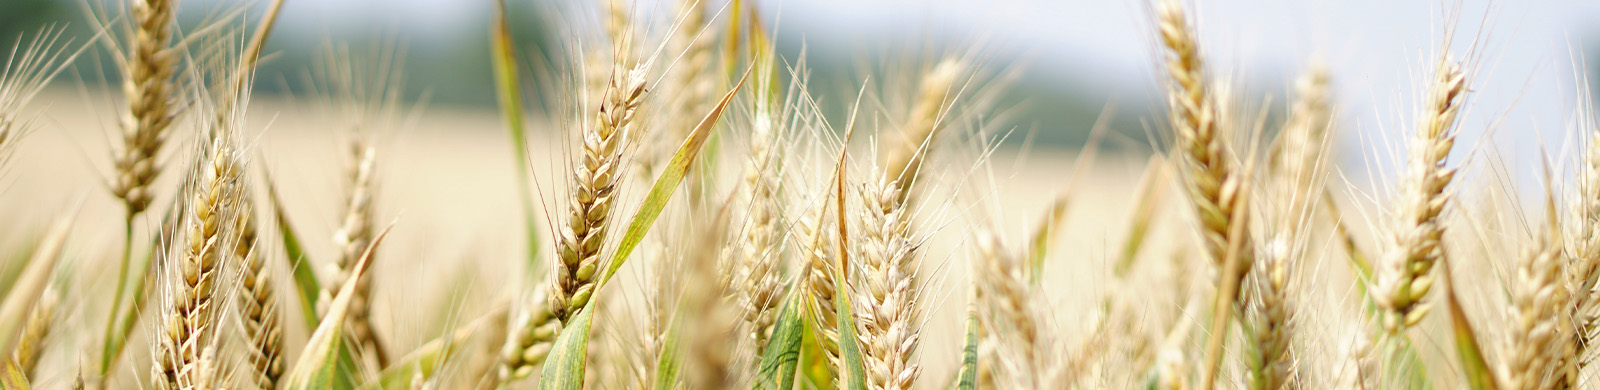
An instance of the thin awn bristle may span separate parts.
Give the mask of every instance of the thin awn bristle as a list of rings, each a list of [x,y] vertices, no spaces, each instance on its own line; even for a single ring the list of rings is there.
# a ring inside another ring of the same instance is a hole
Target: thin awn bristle
[[[65,56],[57,44],[63,30],[45,29],[30,39],[25,46],[19,39],[6,61],[0,64],[0,168],[5,165],[21,137],[31,130],[31,121],[22,117],[24,107],[40,93],[43,89],[62,69],[71,64],[75,55]]]
[[[862,205],[859,220],[862,232],[855,244],[861,251],[859,272],[853,275],[857,279],[854,287],[858,333],[862,344],[867,386],[875,390],[912,388],[921,368],[912,361],[920,335],[917,303],[913,280],[915,274],[914,263],[920,245],[910,237],[910,216],[898,190],[898,183],[885,180],[877,180],[861,189]]]
[[[130,34],[123,72],[123,90],[129,109],[121,121],[123,140],[122,149],[115,154],[116,177],[111,184],[112,193],[124,202],[129,218],[147,209],[152,199],[149,187],[159,172],[158,155],[167,138],[167,132],[176,114],[174,77],[175,63],[181,54],[170,45],[175,28],[174,16],[177,0],[130,0],[131,21],[135,24],[134,31]]]
[[[955,59],[945,59],[939,63],[921,79],[911,113],[902,132],[899,145],[889,150],[884,171],[884,180],[898,183],[901,199],[914,196],[912,187],[920,181],[922,166],[937,137],[938,130],[945,125],[955,83],[963,68],[962,61]]]
[[[1444,256],[1442,238],[1445,228],[1439,217],[1452,197],[1449,187],[1457,169],[1445,167],[1445,161],[1453,147],[1457,133],[1455,123],[1466,89],[1466,75],[1459,64],[1448,60],[1442,60],[1430,85],[1424,113],[1418,128],[1409,144],[1409,163],[1402,180],[1396,215],[1398,219],[1388,245],[1375,267],[1376,281],[1373,298],[1386,312],[1383,321],[1385,328],[1392,333],[1410,327],[1422,319],[1428,308],[1424,299],[1434,283],[1433,266]]]

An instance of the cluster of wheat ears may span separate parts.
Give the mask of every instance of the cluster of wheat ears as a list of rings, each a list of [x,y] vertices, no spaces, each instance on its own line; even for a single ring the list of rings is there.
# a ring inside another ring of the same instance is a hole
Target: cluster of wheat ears
[[[1206,62],[1190,15],[1174,0],[1147,7],[1168,108],[1152,130],[1162,142],[1146,167],[1107,290],[1087,310],[1067,311],[1051,300],[1045,268],[1082,266],[1051,249],[1071,207],[1069,184],[1023,237],[1011,237],[991,207],[998,188],[977,186],[1002,133],[984,123],[993,82],[973,54],[933,58],[904,86],[905,109],[863,114],[860,94],[831,126],[807,86],[805,60],[779,57],[753,6],[682,0],[667,24],[651,23],[625,1],[602,1],[593,45],[577,45],[553,125],[568,142],[564,177],[534,177],[520,79],[528,71],[509,32],[503,1],[490,32],[494,73],[514,152],[527,239],[525,269],[505,297],[409,351],[384,336],[398,325],[375,320],[372,264],[385,262],[382,241],[393,222],[377,219],[384,116],[399,112],[398,68],[336,59],[310,73],[325,104],[353,118],[333,253],[307,253],[279,201],[273,177],[252,164],[255,148],[244,135],[252,74],[283,0],[252,24],[237,13],[202,28],[179,30],[175,0],[128,0],[117,15],[98,14],[100,34],[79,48],[51,28],[17,44],[0,77],[0,164],[38,128],[23,108],[87,48],[104,48],[121,71],[122,98],[105,186],[126,212],[119,222],[67,214],[30,244],[0,303],[0,387],[213,389],[498,388],[915,388],[1382,389],[1397,388],[1552,389],[1595,388],[1592,351],[1600,319],[1600,126],[1582,109],[1571,129],[1588,144],[1570,186],[1546,174],[1542,213],[1516,228],[1491,229],[1458,202],[1457,122],[1469,100],[1475,66],[1443,51],[1432,62],[1391,198],[1358,217],[1335,208],[1351,192],[1330,185],[1329,143],[1340,134],[1328,70],[1314,66],[1298,79],[1283,116],[1243,115]],[[72,239],[73,224],[119,223],[124,227],[113,286],[72,285],[64,251],[94,243]],[[1153,221],[1172,220],[1196,254],[1175,250],[1170,262],[1138,267]],[[968,303],[964,337],[941,340],[923,332],[939,304]],[[43,366],[40,359],[64,330],[88,333],[88,347]],[[965,227],[948,259],[930,257],[928,243],[954,219]],[[101,323],[62,323],[70,307],[109,308]],[[1463,272],[1504,271],[1499,283],[1453,283],[1452,264]],[[1182,189],[1184,207],[1157,213],[1169,183]],[[947,364],[931,362],[923,346],[961,346]],[[950,273],[971,284],[935,292]],[[1459,289],[1497,297],[1465,305]],[[1092,144],[1062,176],[1094,159]],[[630,262],[644,278],[613,279]],[[175,188],[159,185],[162,174],[182,176]],[[292,340],[284,330],[302,326],[307,337]],[[1526,249],[1500,260],[1499,246]],[[618,279],[637,286],[606,289]],[[71,301],[111,299],[95,306]]]

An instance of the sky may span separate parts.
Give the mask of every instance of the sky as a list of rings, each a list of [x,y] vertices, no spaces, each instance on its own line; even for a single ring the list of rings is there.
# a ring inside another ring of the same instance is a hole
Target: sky
[[[1358,135],[1346,138],[1338,148],[1345,158],[1381,171],[1400,153],[1399,142],[1413,121],[1422,82],[1431,74],[1447,29],[1454,28],[1448,48],[1473,70],[1471,105],[1461,124],[1463,144],[1454,159],[1487,153],[1505,155],[1519,175],[1530,173],[1541,153],[1572,153],[1563,143],[1572,139],[1566,125],[1574,111],[1584,51],[1600,56],[1600,0],[1497,1],[1377,0],[1222,0],[1185,2],[1197,16],[1202,48],[1214,75],[1260,89],[1281,105],[1290,81],[1314,59],[1327,63],[1334,77],[1341,121]],[[778,35],[799,36],[808,46],[867,51],[879,44],[928,37],[984,46],[985,52],[1002,57],[1021,57],[1033,75],[1107,101],[1149,101],[1159,95],[1150,8],[1144,0],[756,0],[778,27]],[[479,34],[493,2],[486,0],[288,0],[282,21],[284,34],[306,37],[379,29],[402,30],[414,37]],[[659,7],[661,0],[638,0],[637,8]],[[523,1],[548,8],[560,2],[544,0]]]

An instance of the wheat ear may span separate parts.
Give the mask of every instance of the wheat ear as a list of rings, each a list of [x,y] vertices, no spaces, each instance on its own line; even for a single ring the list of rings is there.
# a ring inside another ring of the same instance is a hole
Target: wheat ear
[[[241,276],[241,294],[247,294],[238,301],[245,334],[249,341],[248,360],[252,368],[252,378],[260,389],[274,389],[283,372],[284,366],[281,313],[278,307],[273,284],[272,273],[258,247],[256,223],[254,209],[245,194],[241,202],[241,209],[236,220],[239,235],[234,254],[245,266]]]
[[[1588,148],[1584,154],[1584,161],[1577,199],[1572,203],[1577,204],[1578,230],[1573,241],[1573,255],[1569,264],[1570,314],[1575,324],[1572,359],[1564,368],[1569,387],[1577,388],[1581,372],[1594,362],[1590,347],[1596,342],[1600,342],[1600,295],[1594,291],[1600,284],[1600,127],[1596,123],[1596,118],[1588,103],[1593,101],[1586,89],[1582,99],[1585,103],[1577,121],[1581,132],[1589,137]]]
[[[46,342],[52,331],[52,327],[56,324],[55,320],[60,299],[60,292],[51,286],[43,292],[22,327],[20,335],[11,353],[10,357],[29,378],[36,378],[37,367],[39,360],[43,353]]]
[[[224,261],[232,252],[229,247],[237,238],[233,222],[239,206],[240,194],[238,186],[243,168],[242,155],[231,142],[233,138],[228,130],[212,129],[211,144],[195,174],[190,192],[189,210],[184,221],[183,246],[166,277],[166,302],[161,313],[163,332],[156,346],[156,364],[154,376],[161,379],[165,389],[212,388],[216,379],[215,350],[219,320],[217,307],[222,301],[216,292],[223,275]]]
[[[1447,168],[1444,163],[1455,143],[1455,123],[1466,88],[1466,77],[1459,64],[1442,59],[1428,88],[1428,95],[1422,118],[1408,146],[1410,159],[1401,184],[1395,229],[1376,267],[1374,299],[1386,312],[1383,321],[1384,327],[1392,333],[1414,325],[1422,319],[1429,308],[1423,300],[1434,283],[1433,266],[1445,256],[1442,240],[1445,228],[1439,217],[1452,197],[1449,186],[1456,172],[1455,168]]]
[[[123,90],[129,109],[122,119],[123,148],[115,155],[116,177],[111,184],[112,193],[123,201],[130,217],[147,209],[152,199],[149,188],[159,171],[157,156],[166,140],[167,131],[176,115],[173,103],[175,99],[173,79],[178,52],[170,45],[175,29],[174,16],[177,0],[131,0],[129,9],[134,28],[127,44],[124,73]]]
[[[757,350],[763,348],[774,321],[782,286],[779,273],[783,258],[781,221],[782,209],[777,191],[781,180],[782,167],[779,155],[772,152],[780,119],[774,113],[769,100],[757,98],[750,128],[750,154],[744,175],[744,186],[748,204],[739,264],[737,286],[739,290],[738,302],[743,312],[745,324]]]
[[[1050,327],[1045,320],[1048,313],[1030,287],[1030,283],[1024,273],[1022,256],[1006,248],[998,235],[991,230],[986,230],[976,239],[980,264],[975,264],[978,290],[977,297],[983,315],[980,320],[996,348],[993,366],[1001,369],[997,384],[1008,384],[1015,388],[1034,389],[1061,388],[1064,384],[1056,382],[1054,370],[1058,368],[1053,341],[1047,331]]]
[[[695,231],[697,237],[688,242],[688,250],[676,254],[686,269],[687,280],[699,281],[684,284],[680,315],[688,314],[692,325],[686,328],[683,336],[687,342],[683,376],[686,389],[720,389],[735,388],[740,371],[736,369],[736,347],[729,340],[738,337],[739,314],[735,307],[728,305],[725,298],[733,286],[721,283],[724,279],[717,274],[723,270],[718,266],[724,235],[725,216],[719,214],[712,225]]]
[[[898,183],[878,179],[875,184],[866,185],[861,189],[862,207],[858,219],[862,230],[855,245],[861,250],[860,268],[854,288],[856,296],[851,301],[859,303],[854,313],[859,320],[858,330],[863,348],[863,357],[868,387],[875,390],[912,388],[921,368],[912,361],[919,338],[919,315],[915,299],[913,261],[917,255],[919,244],[910,237],[910,217],[898,189]]]
[[[1571,329],[1566,313],[1568,294],[1565,271],[1566,261],[1563,250],[1561,233],[1557,224],[1554,203],[1550,202],[1547,207],[1550,226],[1542,238],[1535,242],[1518,264],[1510,293],[1509,322],[1499,370],[1500,388],[1506,390],[1529,390],[1558,389],[1566,380],[1559,370],[1563,359],[1567,341],[1572,339],[1565,333]]]
[[[913,196],[912,187],[919,181],[921,168],[936,139],[938,129],[944,126],[955,82],[963,67],[962,63],[955,59],[945,59],[939,63],[921,79],[911,113],[902,132],[899,145],[888,150],[883,180],[898,183],[899,195],[902,201],[907,197]]]
[[[503,384],[525,378],[535,370],[547,355],[564,322],[585,305],[591,297],[600,268],[600,257],[609,224],[623,151],[623,143],[629,132],[634,113],[645,96],[644,65],[624,73],[619,67],[609,82],[594,125],[582,134],[582,154],[573,165],[573,184],[568,219],[562,227],[556,253],[558,258],[547,286],[538,287],[538,302],[519,318],[503,349],[497,376],[498,383]]]
[[[596,274],[600,267],[600,253],[610,226],[610,219],[622,161],[623,142],[631,128],[633,115],[646,94],[644,66],[631,71],[615,70],[596,117],[596,124],[582,133],[582,152],[573,165],[573,184],[567,222],[562,228],[557,254],[560,260],[553,271],[548,310],[558,319],[564,322],[588,301],[593,291]]]
[[[1171,125],[1174,129],[1190,198],[1201,226],[1206,251],[1216,265],[1222,265],[1231,228],[1236,222],[1233,217],[1243,185],[1230,158],[1225,131],[1218,123],[1220,114],[1215,97],[1209,90],[1194,32],[1190,27],[1183,10],[1175,1],[1165,1],[1158,8],[1160,37],[1168,52],[1165,68],[1170,80],[1167,84]],[[1249,242],[1249,229],[1241,229],[1245,244]],[[1245,254],[1245,264],[1250,264],[1249,255]]]
[[[507,335],[493,380],[496,386],[527,377],[540,367],[552,348],[552,344],[560,330],[560,322],[545,307],[547,289],[537,288],[531,300],[534,304],[528,305],[531,309],[519,315],[512,327],[515,332]]]
[[[1296,100],[1283,130],[1276,160],[1277,180],[1272,184],[1277,202],[1270,211],[1276,229],[1258,252],[1262,262],[1253,275],[1256,294],[1249,308],[1256,323],[1252,329],[1259,354],[1257,362],[1260,366],[1252,379],[1264,389],[1300,389],[1296,359],[1291,350],[1292,338],[1295,334],[1295,293],[1290,285],[1299,259],[1304,257],[1304,222],[1311,214],[1312,199],[1321,192],[1323,159],[1327,148],[1325,143],[1330,114],[1327,95],[1328,75],[1322,67],[1314,66],[1296,82]]]
[[[804,288],[810,297],[812,326],[820,336],[819,344],[831,367],[839,366],[839,335],[837,329],[837,309],[834,303],[836,291],[834,257],[830,254],[836,243],[825,226],[826,202],[808,210],[801,218],[798,224],[799,230],[797,240],[806,269]]]
[[[324,288],[319,297],[319,315],[325,315],[334,295],[344,283],[356,283],[347,318],[349,328],[354,340],[365,354],[374,358],[380,367],[387,367],[388,355],[372,328],[370,320],[372,272],[365,272],[353,281],[349,280],[354,267],[373,240],[373,200],[376,189],[376,149],[359,134],[355,134],[349,143],[350,167],[346,177],[347,192],[344,217],[341,226],[334,234],[333,241],[341,249],[333,270],[335,277]]]

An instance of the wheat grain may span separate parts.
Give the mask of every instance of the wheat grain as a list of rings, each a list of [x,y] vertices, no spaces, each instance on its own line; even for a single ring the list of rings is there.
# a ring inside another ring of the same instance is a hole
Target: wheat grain
[[[1446,227],[1439,218],[1452,196],[1449,186],[1455,174],[1456,169],[1444,167],[1445,161],[1454,145],[1456,136],[1455,123],[1466,88],[1466,76],[1459,64],[1442,59],[1428,88],[1428,97],[1420,123],[1409,143],[1409,162],[1402,181],[1396,214],[1397,220],[1387,246],[1375,269],[1374,299],[1386,312],[1383,322],[1386,329],[1393,332],[1415,325],[1426,314],[1428,307],[1423,301],[1434,282],[1432,267],[1445,256],[1441,240]]]

